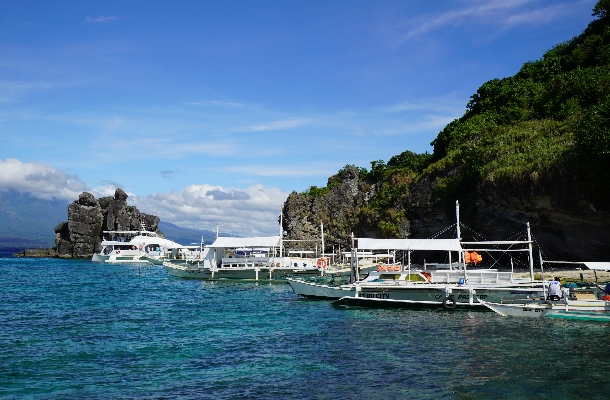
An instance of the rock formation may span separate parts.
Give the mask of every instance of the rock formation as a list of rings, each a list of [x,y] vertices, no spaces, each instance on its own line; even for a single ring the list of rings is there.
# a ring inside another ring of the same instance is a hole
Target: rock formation
[[[61,223],[55,227],[57,252],[59,257],[66,258],[89,258],[96,252],[101,251],[102,232],[112,230],[116,231],[141,230],[143,226],[150,231],[157,232],[160,236],[165,237],[158,229],[159,218],[153,215],[141,213],[134,207],[127,205],[126,200],[128,195],[120,188],[115,191],[114,197],[103,197],[96,200],[92,194],[83,191],[78,200],[68,206],[68,221]]]
[[[460,194],[460,221],[479,235],[477,240],[508,240],[515,234],[524,231],[528,221],[535,241],[540,248],[546,260],[595,261],[610,261],[610,213],[590,202],[591,197],[586,188],[580,187],[578,177],[566,173],[546,182],[517,187],[506,185],[483,183],[474,183],[469,192]],[[416,182],[410,184],[398,201],[387,208],[397,216],[398,234],[387,236],[376,221],[380,217],[369,207],[379,192],[379,184],[359,179],[356,167],[347,167],[339,185],[330,185],[335,176],[329,179],[329,191],[314,197],[292,191],[284,205],[283,214],[283,228],[287,234],[287,239],[303,239],[318,238],[320,234],[320,219],[324,224],[326,251],[330,251],[333,245],[349,246],[351,231],[357,237],[394,237],[428,238],[455,223],[455,199],[439,199],[434,196],[434,188],[442,178],[457,172],[447,171],[424,175]],[[466,236],[470,233],[463,229],[462,236]]]
[[[305,194],[301,194],[294,191],[290,194],[283,207],[283,228],[287,233],[286,240],[320,239],[320,222],[322,221],[324,225],[325,242],[330,246],[335,245],[347,246],[351,232],[355,229],[359,232],[368,230],[359,223],[359,212],[374,192],[374,187],[366,182],[359,179],[358,170],[355,166],[347,166],[341,181],[323,196],[311,197]],[[329,186],[341,178],[334,176],[327,181]],[[305,250],[312,247],[304,245]]]

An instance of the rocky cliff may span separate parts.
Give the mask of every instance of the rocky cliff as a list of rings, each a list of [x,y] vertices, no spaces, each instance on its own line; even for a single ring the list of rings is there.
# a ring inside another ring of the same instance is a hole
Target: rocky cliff
[[[438,197],[435,188],[449,176],[456,175],[459,171],[449,170],[423,174],[419,179],[402,187],[402,194],[391,204],[382,209],[371,207],[378,199],[383,182],[374,182],[359,177],[357,167],[346,167],[340,184],[330,185],[337,176],[329,178],[328,192],[315,196],[304,193],[292,192],[285,203],[283,211],[283,227],[289,239],[307,239],[320,237],[320,221],[324,222],[326,252],[339,245],[343,248],[349,245],[351,232],[357,237],[377,237],[430,238],[455,223],[455,200],[460,199],[460,219],[463,225],[477,234],[476,240],[506,240],[525,229],[526,223],[530,222],[533,238],[547,260],[600,261],[610,261],[610,214],[591,202],[591,192],[580,184],[577,175],[566,173],[548,181],[516,185],[493,185],[486,182],[473,182],[468,189],[451,198]],[[383,229],[389,218],[398,229],[388,231]],[[462,227],[463,238],[473,234]]]
[[[128,196],[120,187],[115,193],[114,197],[104,197],[97,199],[90,193],[84,191],[79,198],[68,206],[68,221],[60,223],[55,228],[57,252],[59,257],[66,258],[88,258],[101,249],[102,231],[141,230],[143,225],[149,231],[157,232],[160,236],[165,237],[158,229],[159,218],[153,215],[141,213],[134,207],[127,205],[126,201]]]
[[[555,46],[535,61],[527,61],[515,75],[485,82],[471,97],[462,116],[449,123],[432,142],[433,154],[416,154],[407,150],[385,162],[381,160],[371,162],[371,169],[347,167],[330,179],[324,188],[313,187],[301,194],[294,192],[287,199],[283,213],[285,230],[290,239],[301,239],[319,235],[319,220],[324,222],[327,246],[348,244],[350,232],[362,237],[397,237],[428,238],[455,223],[455,201],[459,199],[463,238],[468,233],[477,232],[476,240],[512,239],[516,233],[525,231],[525,222],[530,222],[534,239],[547,260],[610,261],[610,118],[610,1],[600,0],[593,9],[594,19],[581,34]]]

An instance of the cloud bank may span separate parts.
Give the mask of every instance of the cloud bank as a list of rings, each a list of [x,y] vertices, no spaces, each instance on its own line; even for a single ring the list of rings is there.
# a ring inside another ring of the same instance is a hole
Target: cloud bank
[[[141,212],[156,215],[164,221],[173,223],[179,226],[200,229],[215,230],[216,223],[220,223],[221,230],[245,236],[252,235],[274,235],[279,234],[278,216],[288,194],[277,188],[256,184],[243,189],[209,185],[190,185],[179,191],[174,190],[169,193],[157,193],[146,196],[137,196],[118,183],[111,180],[103,180],[100,187],[90,188],[76,176],[70,175],[47,164],[25,163],[17,159],[8,158],[4,161],[0,159],[0,191],[11,189],[32,194],[36,197],[48,200],[56,199],[77,200],[82,191],[88,191],[98,198],[104,196],[112,196],[117,187],[125,189],[129,195],[128,203],[137,206]]]
[[[243,236],[272,235],[279,234],[278,219],[282,205],[289,194],[279,189],[258,184],[252,185],[244,189],[226,188],[204,184],[202,185],[190,185],[180,191],[173,191],[169,193],[161,193],[145,196],[129,197],[128,202],[138,207],[140,211],[156,215],[164,221],[170,222],[179,226],[200,229],[214,230],[218,222],[222,231],[229,231]]]
[[[8,158],[4,161],[0,159],[0,190],[5,189],[14,189],[21,192],[28,192],[37,197],[48,200],[55,199],[60,199],[73,200],[77,199],[80,193],[87,190],[87,185],[76,176],[68,174],[49,165],[36,163],[24,163],[17,159]]]

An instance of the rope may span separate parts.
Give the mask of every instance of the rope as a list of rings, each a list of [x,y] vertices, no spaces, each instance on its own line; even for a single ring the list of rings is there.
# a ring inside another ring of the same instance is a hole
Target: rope
[[[499,263],[501,257],[507,254],[507,250],[510,250],[515,244],[511,244],[507,249],[505,249],[497,259],[489,252],[485,252],[487,256],[488,256],[494,261],[489,269],[493,268],[495,265]],[[527,231],[526,229],[515,234],[507,239],[507,241],[515,241],[522,238],[526,237]],[[484,241],[488,240],[484,236],[480,234],[473,229],[460,222],[460,226],[461,226],[480,238]],[[513,265],[516,263],[528,268],[528,265],[521,261],[515,258],[508,254],[509,259],[513,260]],[[481,241],[474,237],[475,242]],[[499,248],[497,245],[492,246],[497,249]]]
[[[453,224],[446,227],[446,228],[436,233],[429,237],[427,238],[429,239],[433,239],[441,235],[446,232],[450,229],[456,226],[456,224]]]
[[[548,259],[542,250],[542,248],[532,233],[531,238],[532,236],[532,241],[537,245],[543,260]],[[549,270],[552,271],[553,271],[553,269],[552,264],[549,264]]]

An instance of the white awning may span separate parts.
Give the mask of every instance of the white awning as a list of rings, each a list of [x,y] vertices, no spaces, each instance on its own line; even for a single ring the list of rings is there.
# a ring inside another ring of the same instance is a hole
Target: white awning
[[[587,266],[587,268],[591,269],[592,270],[597,270],[610,271],[610,262],[583,262],[583,264]]]
[[[411,251],[418,250],[441,251],[462,251],[462,248],[458,239],[380,239],[358,238],[358,249],[377,250],[404,250]]]
[[[237,248],[244,247],[248,248],[257,247],[269,248],[274,247],[279,247],[280,240],[280,236],[272,236],[270,237],[249,237],[245,238],[225,237],[218,237],[213,244],[207,247],[218,248]]]

